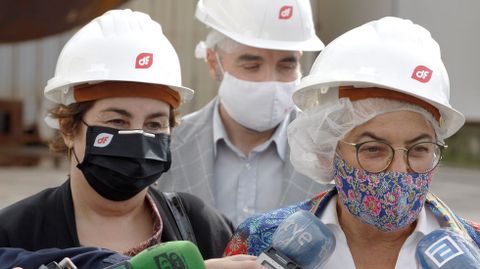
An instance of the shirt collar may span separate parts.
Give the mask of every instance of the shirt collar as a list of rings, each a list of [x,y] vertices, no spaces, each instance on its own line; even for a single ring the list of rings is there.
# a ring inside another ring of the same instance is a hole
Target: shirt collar
[[[417,220],[417,224],[412,234],[417,234],[426,235],[433,231],[439,227],[437,223],[436,219],[433,214],[428,214],[424,206],[420,212]],[[337,210],[337,196],[334,196],[328,203],[325,208],[321,216],[320,215],[320,220],[325,224],[329,226],[334,226],[341,229],[338,219]]]
[[[287,148],[287,127],[290,120],[290,112],[277,128],[271,138],[263,144],[256,147],[261,149],[260,151],[265,150],[272,141],[274,142],[276,147],[277,153],[282,160],[285,161],[286,152]],[[217,145],[218,141],[222,140],[229,141],[229,140],[219,113],[219,106],[220,102],[217,98],[213,114],[213,148],[214,156],[218,155],[217,154]]]

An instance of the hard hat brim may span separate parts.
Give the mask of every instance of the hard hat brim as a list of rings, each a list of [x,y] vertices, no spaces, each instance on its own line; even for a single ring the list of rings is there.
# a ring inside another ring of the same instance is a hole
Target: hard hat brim
[[[59,104],[68,105],[76,102],[73,96],[72,90],[74,86],[81,84],[90,83],[100,83],[104,81],[112,81],[110,80],[96,80],[92,81],[71,82],[65,83],[64,81],[60,81],[58,84],[62,86],[56,86],[54,81],[49,81],[45,89],[45,97],[51,101]],[[153,84],[164,85],[176,91],[180,94],[181,100],[181,104],[187,103],[193,98],[194,94],[194,90],[187,87],[181,86],[162,83],[150,83]],[[143,82],[127,80],[116,80],[115,81],[133,82],[146,83],[150,82]]]
[[[252,47],[266,49],[274,50],[293,51],[321,51],[325,46],[323,42],[319,38],[315,36],[307,40],[291,42],[291,41],[266,40],[258,38],[248,37],[244,36],[221,29],[215,29],[238,43]]]
[[[381,84],[368,81],[330,81],[322,82],[317,79],[310,76],[303,78],[293,96],[293,101],[298,108],[302,110],[306,110],[312,107],[312,103],[319,104],[313,101],[320,96],[324,96],[329,99],[334,98],[338,99],[338,91],[335,97],[331,91],[334,87],[344,86],[365,87],[369,87],[373,86],[393,90],[415,97],[432,105],[439,110],[441,115],[440,126],[445,132],[445,138],[448,138],[458,131],[465,124],[465,116],[460,112],[450,106],[447,106],[438,102],[433,101],[424,97],[402,89],[388,85]]]

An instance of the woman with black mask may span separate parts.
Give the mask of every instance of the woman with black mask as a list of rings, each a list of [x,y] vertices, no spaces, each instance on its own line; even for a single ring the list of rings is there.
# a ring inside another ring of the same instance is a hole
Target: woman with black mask
[[[196,243],[205,259],[220,257],[233,228],[230,222],[196,197],[181,193],[162,193],[149,188],[170,166],[170,132],[175,123],[175,110],[182,103],[192,98],[193,91],[181,85],[180,65],[175,50],[163,34],[161,26],[145,14],[128,10],[115,10],[106,13],[86,25],[68,41],[58,59],[55,75],[48,83],[44,95],[58,105],[50,111],[47,123],[59,130],[60,136],[50,144],[54,150],[67,152],[70,163],[70,174],[68,180],[61,186],[40,192],[0,211],[0,247],[13,247],[35,250],[46,248],[65,248],[83,246],[104,247],[131,257],[150,246],[163,242],[175,240],[189,240]],[[228,258],[209,260],[210,268],[215,268],[215,263],[228,269],[231,262],[239,266],[244,261],[251,265],[253,258],[244,256],[237,259]]]

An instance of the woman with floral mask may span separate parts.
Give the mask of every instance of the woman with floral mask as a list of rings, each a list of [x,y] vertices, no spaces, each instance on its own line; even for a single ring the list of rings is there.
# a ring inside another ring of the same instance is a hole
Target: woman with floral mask
[[[90,246],[106,248],[131,256],[150,246],[163,242],[175,240],[195,241],[205,259],[220,257],[232,230],[231,223],[223,216],[192,195],[182,193],[166,194],[149,188],[170,166],[170,132],[175,123],[174,109],[192,97],[193,91],[181,85],[180,65],[175,50],[162,32],[161,26],[144,13],[127,10],[113,10],[95,19],[81,29],[67,42],[58,59],[55,76],[48,82],[44,95],[58,105],[50,111],[49,124],[59,129],[61,136],[51,144],[54,150],[68,152],[70,167],[69,179],[59,187],[45,190],[0,211],[0,246],[37,250],[45,248],[63,248]],[[242,256],[234,258],[208,260],[209,268],[229,268],[230,264],[240,266],[244,263],[252,264],[252,257]]]
[[[368,23],[344,34],[330,43],[317,58],[308,76],[303,79],[294,97],[295,104],[305,112],[289,125],[288,135],[292,154],[292,162],[298,171],[320,182],[334,182],[336,187],[306,202],[249,219],[241,224],[226,250],[227,255],[243,253],[258,255],[272,243],[272,235],[282,221],[294,212],[300,210],[308,210],[320,219],[332,233],[336,241],[335,249],[322,268],[420,268],[415,257],[417,244],[428,234],[440,228],[446,228],[460,235],[477,255],[480,242],[480,226],[457,216],[429,190],[436,168],[447,145],[443,141],[460,129],[464,122],[464,116],[449,105],[449,79],[441,58],[439,47],[426,29],[407,20],[389,17]]]

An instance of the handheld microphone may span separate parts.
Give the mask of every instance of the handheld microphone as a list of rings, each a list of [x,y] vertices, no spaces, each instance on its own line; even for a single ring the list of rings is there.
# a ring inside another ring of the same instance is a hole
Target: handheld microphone
[[[300,269],[309,269],[318,268],[325,263],[332,254],[335,248],[335,238],[332,232],[315,216],[310,212],[301,210],[291,215],[280,224],[274,233],[272,239],[272,246],[262,253],[257,259],[258,263],[268,268],[277,269],[289,268]]]
[[[480,254],[479,249],[461,235],[450,230],[442,228],[434,231],[425,236],[417,245],[416,254],[417,260],[422,269],[467,269],[480,268]]]
[[[103,269],[142,269],[146,268],[153,269],[206,269],[202,256],[197,247],[189,241],[172,241],[163,243],[156,245],[144,250],[130,259],[129,261],[125,261],[105,268]]]

